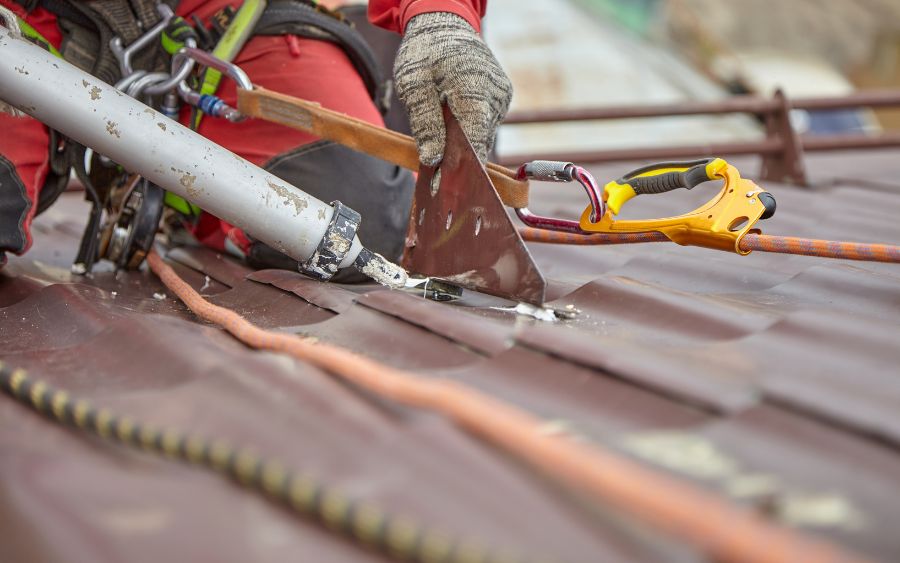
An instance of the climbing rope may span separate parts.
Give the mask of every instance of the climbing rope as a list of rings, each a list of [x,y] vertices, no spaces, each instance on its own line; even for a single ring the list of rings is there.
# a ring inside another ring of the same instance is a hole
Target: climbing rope
[[[837,547],[777,526],[756,513],[731,504],[717,495],[633,461],[598,445],[581,443],[566,436],[546,433],[546,422],[516,407],[457,382],[441,378],[428,379],[384,365],[339,347],[290,334],[262,330],[233,311],[210,303],[191,287],[154,251],[147,258],[150,268],[175,295],[198,317],[218,325],[251,347],[285,353],[323,369],[379,396],[407,405],[441,414],[475,435],[596,499],[640,518],[655,527],[687,540],[716,560],[747,563],[813,561],[858,561],[862,559]]]
[[[744,250],[756,250],[768,252],[791,254],[850,260],[900,263],[900,246],[881,244],[843,242],[749,233],[742,238],[740,247]]]
[[[760,251],[821,257],[826,258],[893,263],[900,263],[900,246],[870,243],[856,243],[748,233],[741,239],[740,248],[745,251]],[[612,234],[602,233],[585,235],[550,231],[525,227],[518,230],[523,239],[531,242],[576,245],[603,245],[657,242],[669,242],[668,238],[660,232],[647,232]]]
[[[524,241],[553,244],[584,245],[612,245],[657,242],[670,242],[664,234],[657,232],[619,233],[613,234],[601,233],[585,235],[527,227],[520,227],[518,230]]]
[[[494,561],[522,563],[539,559],[518,557],[511,550],[489,549],[482,544],[455,538],[434,529],[428,529],[405,517],[389,514],[371,503],[355,501],[338,489],[323,484],[308,474],[290,469],[277,460],[260,457],[250,448],[234,446],[227,441],[189,434],[180,430],[158,428],[92,405],[88,401],[74,399],[65,391],[54,388],[42,381],[32,379],[23,369],[14,369],[0,361],[0,389],[28,407],[57,422],[93,434],[102,439],[218,472],[242,486],[260,493],[299,514],[317,521],[333,532],[346,536],[365,547],[379,551],[401,561],[456,563],[472,563]]]

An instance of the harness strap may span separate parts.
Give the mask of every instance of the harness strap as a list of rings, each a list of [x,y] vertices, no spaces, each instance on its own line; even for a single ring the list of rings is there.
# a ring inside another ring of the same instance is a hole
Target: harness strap
[[[159,2],[156,0],[129,0],[132,10],[138,21],[140,21],[143,25],[143,29],[146,30],[156,24],[160,19],[156,6]]]
[[[117,35],[121,38],[125,46],[129,45],[140,37],[141,33],[141,28],[134,14],[127,3],[120,0],[92,0],[83,4],[84,7],[91,10],[100,16],[105,24]]]
[[[64,37],[62,52],[65,58],[80,68],[109,83],[114,83],[121,78],[117,62],[107,47],[111,38],[118,35],[126,46],[136,40],[145,29],[149,29],[160,20],[156,10],[157,0],[92,0],[81,2],[66,0],[14,0],[29,11],[39,6],[57,15]],[[383,114],[389,107],[389,93],[380,68],[368,43],[348,21],[312,5],[298,0],[277,0],[268,6],[255,28],[254,35],[277,35],[290,34],[332,42],[343,49],[362,78],[370,95]],[[147,70],[160,70],[163,63],[159,56],[161,49],[149,49],[134,58],[135,66]],[[179,0],[166,0],[174,8]]]
[[[238,109],[242,114],[276,123],[310,133],[416,172],[420,166],[415,139],[397,132],[381,128],[356,118],[323,107],[319,104],[264,89],[258,86],[251,90],[237,89]],[[514,171],[493,163],[487,163],[486,170],[498,194],[505,205],[515,208],[524,208],[528,206],[529,184],[517,178]]]
[[[127,46],[139,36],[140,32],[133,20],[133,16],[127,8],[123,11],[108,4],[121,4],[112,0],[100,0],[96,2],[84,3],[72,3],[87,18],[92,20],[96,32],[60,18],[59,24],[65,33],[61,51],[66,59],[83,68],[91,74],[110,84],[115,84],[121,76],[118,62],[108,47],[112,38],[119,35]],[[124,23],[112,21],[116,17],[129,17],[130,21]]]

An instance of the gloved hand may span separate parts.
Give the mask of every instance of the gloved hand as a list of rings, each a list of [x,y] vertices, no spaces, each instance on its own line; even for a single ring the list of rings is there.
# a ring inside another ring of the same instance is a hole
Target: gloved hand
[[[437,164],[443,156],[446,135],[441,104],[446,100],[482,163],[486,162],[488,153],[495,141],[498,127],[508,110],[512,95],[512,84],[485,42],[466,20],[456,14],[445,12],[422,13],[411,19],[407,25],[394,67],[395,82],[399,97],[407,107],[412,131],[418,146],[420,161],[427,166]]]

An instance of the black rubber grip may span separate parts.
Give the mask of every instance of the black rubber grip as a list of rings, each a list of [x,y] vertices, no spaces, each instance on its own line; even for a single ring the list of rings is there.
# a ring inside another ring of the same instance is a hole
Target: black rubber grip
[[[660,163],[638,169],[630,173],[621,179],[619,183],[626,183],[632,186],[636,194],[658,194],[681,188],[690,189],[702,183],[710,180],[707,174],[706,166],[715,159],[705,159],[696,161]],[[682,172],[668,172],[653,176],[639,176],[645,173],[664,168],[688,168]]]
[[[768,192],[763,192],[758,195],[758,198],[765,208],[764,212],[760,218],[760,220],[765,220],[771,218],[776,213],[776,201],[773,195]]]

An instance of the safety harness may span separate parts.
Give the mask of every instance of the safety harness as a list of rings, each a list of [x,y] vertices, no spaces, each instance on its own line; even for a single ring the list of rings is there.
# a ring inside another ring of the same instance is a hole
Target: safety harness
[[[29,25],[25,34],[35,42],[87,72],[137,97],[143,87],[150,86],[154,74],[163,76],[175,61],[174,56],[192,39],[192,44],[207,52],[228,43],[229,37],[240,35],[227,57],[234,57],[249,37],[260,35],[293,35],[327,41],[338,46],[345,52],[363,81],[374,103],[384,115],[389,109],[390,89],[385,81],[370,47],[351,22],[338,12],[326,9],[313,0],[273,0],[267,3],[256,2],[252,10],[239,10],[226,6],[210,18],[207,25],[194,14],[189,22],[173,14],[180,0],[93,0],[82,2],[67,0],[16,0],[28,13],[39,7],[55,14],[64,39],[58,52]],[[130,210],[128,202],[113,214],[120,218],[113,223],[129,222],[129,233],[145,222],[147,231],[153,233],[161,215],[164,195],[161,189],[143,182],[134,183],[134,178],[108,160],[100,166],[86,148],[51,130],[49,148],[50,171],[40,192],[37,214],[47,209],[65,189],[73,170],[93,205],[73,270],[77,273],[89,272],[99,255],[111,259],[121,267],[138,266],[152,241],[152,236],[142,236],[144,249],[134,253],[121,251],[116,243],[116,225],[101,226],[104,211],[109,211],[114,192],[125,193],[137,202]],[[218,73],[211,70],[193,80],[201,95],[193,109],[192,126],[199,126],[201,114],[226,107],[214,94],[218,85]],[[178,119],[178,98],[170,91],[170,98],[162,99],[153,94],[145,95],[149,103],[173,119]],[[195,218],[198,210],[170,193],[165,199],[166,205]],[[251,19],[241,16],[264,6],[265,10]],[[241,8],[250,8],[255,3],[247,2]],[[147,36],[154,37],[144,45]]]
[[[75,2],[68,0],[15,0],[29,12],[41,7],[57,16],[63,39],[60,51],[65,59],[109,84],[115,84],[122,76],[116,59],[108,46],[114,37],[119,37],[124,45],[129,45],[161,20],[156,5],[165,4],[175,10],[180,0],[92,0],[85,2]],[[343,49],[362,78],[372,99],[383,113],[387,111],[389,91],[371,48],[349,20],[336,11],[328,10],[312,0],[273,0],[268,6],[251,35],[294,35],[327,41]],[[152,47],[136,54],[132,64],[133,68],[153,71],[168,68],[169,56],[161,41]],[[235,10],[228,7],[212,17],[210,30],[194,17],[194,26],[201,38],[214,44],[215,33],[220,34],[231,22]]]
[[[110,41],[118,36],[125,45],[131,44],[147,29],[159,22],[160,17],[155,7],[162,2],[175,9],[179,0],[93,0],[86,2],[75,2],[67,0],[15,0],[29,12],[36,8],[41,7],[57,16],[58,25],[63,35],[60,51],[66,60],[106,82],[112,84],[122,78],[118,63],[109,47]],[[167,64],[167,55],[158,45],[154,48],[146,49],[137,54],[133,63],[135,67],[147,70],[163,70]]]

